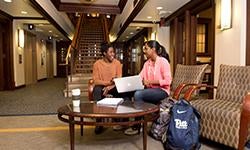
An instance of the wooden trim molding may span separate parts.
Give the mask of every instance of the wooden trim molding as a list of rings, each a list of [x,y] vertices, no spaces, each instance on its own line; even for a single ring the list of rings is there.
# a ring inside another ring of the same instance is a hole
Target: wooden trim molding
[[[246,31],[247,29],[246,34],[246,65],[250,65],[250,1],[247,1],[247,5],[246,8],[247,6],[246,12],[247,10],[246,14],[247,12],[246,16],[247,14],[247,20],[246,29],[247,27]]]
[[[124,7],[125,7],[128,0],[120,0],[118,4],[118,7],[120,8],[120,12],[121,14],[124,9]]]
[[[175,18],[180,16],[184,14],[186,10],[190,10],[190,13],[191,15],[196,13],[207,8],[211,7],[212,5],[213,0],[193,0],[189,2],[180,8],[172,14],[170,15],[162,21],[163,23],[163,25],[169,25],[171,21],[175,19]]]
[[[190,39],[191,35],[191,20],[190,11],[186,10],[185,13],[185,64],[187,65],[191,64],[191,61],[190,56],[192,55],[190,50],[191,46],[191,37]]]
[[[13,19],[26,20],[46,20],[46,18],[42,17],[13,17]]]
[[[143,21],[135,20],[130,23],[136,23],[149,24],[160,24],[160,21],[155,22],[149,21]]]
[[[58,9],[58,11],[73,12],[89,13],[94,12],[102,14],[119,14],[120,12],[120,8],[118,6],[114,5],[94,5],[84,4],[68,3],[61,3]]]
[[[149,0],[140,0],[136,6],[133,10],[132,12],[127,19],[121,28],[117,35],[117,40],[121,35],[126,29],[133,20],[142,9],[148,1]]]
[[[0,19],[2,19],[13,20],[13,16],[12,16],[1,10],[0,11]]]
[[[70,13],[80,12],[83,13],[90,13],[95,12],[101,14],[120,14],[124,8],[127,2],[127,0],[120,0],[117,7],[117,5],[107,5],[93,4],[75,3],[63,3],[59,0],[51,0],[51,1],[55,7],[56,7],[58,11],[62,11]]]

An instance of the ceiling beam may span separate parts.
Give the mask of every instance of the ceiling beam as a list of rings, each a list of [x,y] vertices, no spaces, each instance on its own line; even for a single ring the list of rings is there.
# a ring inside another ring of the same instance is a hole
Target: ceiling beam
[[[69,13],[79,12],[84,13],[92,13],[107,14],[120,14],[121,12],[119,6],[115,5],[107,5],[93,4],[75,3],[63,3],[59,1],[61,0],[51,0],[51,1],[57,9],[59,11],[63,11]],[[124,7],[125,6],[124,3],[126,4],[125,0],[121,0],[120,3],[121,1],[120,7]]]
[[[186,9],[187,10],[190,10],[190,13],[193,14],[194,14],[205,8],[209,8],[212,4],[212,0],[192,0],[186,4],[170,15],[168,17],[164,18],[161,20],[163,25],[169,25],[171,21],[172,21],[177,17],[181,16],[181,15],[185,14]],[[196,9],[193,9],[194,8]]]
[[[120,8],[120,12],[121,14],[128,0],[120,0],[118,4],[118,7]]]
[[[126,29],[129,25],[134,19],[137,15],[142,9],[148,1],[149,0],[140,0],[131,13],[121,28],[117,35],[117,40]]]

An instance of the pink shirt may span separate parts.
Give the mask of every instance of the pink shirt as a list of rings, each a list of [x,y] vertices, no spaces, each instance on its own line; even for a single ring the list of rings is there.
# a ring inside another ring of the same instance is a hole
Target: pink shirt
[[[155,63],[152,61],[150,59],[145,62],[143,68],[140,73],[141,78],[145,80],[159,80],[159,85],[151,85],[147,87],[149,88],[160,88],[165,91],[169,94],[170,94],[170,85],[172,80],[170,66],[169,62],[164,58],[159,56],[157,56]]]

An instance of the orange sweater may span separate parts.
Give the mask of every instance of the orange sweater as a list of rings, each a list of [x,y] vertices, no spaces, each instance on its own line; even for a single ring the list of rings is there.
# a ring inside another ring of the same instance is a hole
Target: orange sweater
[[[95,84],[98,85],[103,85],[107,86],[107,85],[113,78],[122,77],[122,66],[120,62],[116,59],[114,59],[111,63],[107,62],[106,62],[102,59],[100,59],[96,61],[93,66],[93,74],[92,76]]]

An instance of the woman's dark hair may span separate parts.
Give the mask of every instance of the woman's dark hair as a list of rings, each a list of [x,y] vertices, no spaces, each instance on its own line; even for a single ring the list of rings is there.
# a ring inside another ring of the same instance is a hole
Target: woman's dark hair
[[[104,56],[105,51],[107,53],[108,50],[110,47],[114,47],[112,45],[107,42],[103,42],[102,44],[101,42],[101,48],[100,49],[103,56]]]
[[[146,44],[151,48],[155,48],[158,55],[163,57],[167,59],[170,64],[170,59],[168,53],[167,53],[165,48],[156,41],[155,40],[152,40],[144,42],[144,46]]]

